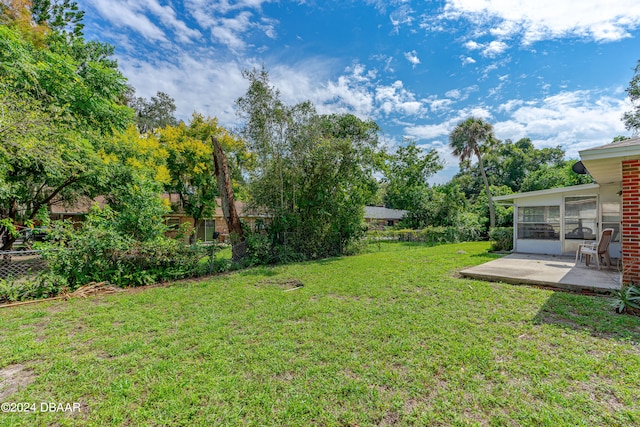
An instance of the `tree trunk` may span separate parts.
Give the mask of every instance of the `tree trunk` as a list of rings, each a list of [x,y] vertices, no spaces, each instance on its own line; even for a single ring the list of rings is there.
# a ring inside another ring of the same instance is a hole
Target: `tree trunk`
[[[489,185],[481,155],[477,150],[476,154],[478,158],[480,170],[482,175],[488,200],[489,211],[490,219],[490,228],[494,228],[496,220],[495,217],[495,212]]]
[[[214,169],[220,194],[222,211],[229,231],[232,245],[232,261],[239,262],[243,260],[246,254],[246,244],[240,220],[236,210],[233,192],[227,159],[218,140],[213,135],[211,138],[213,146],[213,156],[215,168]]]
[[[13,248],[13,244],[17,239],[17,237],[10,233],[9,228],[10,227],[0,226],[0,250],[7,251],[11,251]],[[18,205],[16,200],[12,200],[10,203],[10,206],[8,210],[4,210],[3,214],[6,213],[6,217],[11,220],[12,224],[16,226],[17,212]]]

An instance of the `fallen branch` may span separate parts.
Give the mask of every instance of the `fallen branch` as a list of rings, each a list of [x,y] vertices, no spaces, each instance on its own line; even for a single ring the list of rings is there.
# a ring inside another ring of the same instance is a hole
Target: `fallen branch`
[[[107,282],[93,282],[81,287],[74,291],[69,293],[64,293],[58,296],[49,298],[32,300],[30,301],[23,301],[0,305],[0,308],[9,308],[18,306],[63,299],[66,300],[73,298],[86,298],[92,296],[114,294],[122,291],[122,289],[115,287]]]

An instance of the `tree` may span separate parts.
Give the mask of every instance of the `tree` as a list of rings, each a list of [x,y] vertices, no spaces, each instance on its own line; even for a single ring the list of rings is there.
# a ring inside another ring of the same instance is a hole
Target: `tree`
[[[243,141],[230,135],[228,131],[219,125],[217,119],[206,117],[194,112],[188,125],[182,122],[175,126],[167,126],[157,130],[158,138],[162,147],[167,153],[167,159],[166,164],[170,178],[165,187],[168,192],[177,194],[180,200],[180,208],[194,219],[193,229],[195,237],[201,219],[209,218],[215,213],[216,203],[216,198],[220,195],[216,179],[211,138],[215,137],[220,143],[227,156],[233,192],[240,195],[244,193],[241,169],[247,161],[247,153]]]
[[[554,188],[591,183],[593,182],[593,178],[587,174],[578,174],[573,171],[572,167],[576,160],[563,161],[560,165],[551,166],[545,165],[529,174],[523,181],[520,191],[526,192]]]
[[[319,115],[310,101],[290,106],[280,101],[278,91],[270,85],[266,70],[244,72],[250,86],[246,94],[237,101],[238,112],[244,123],[241,132],[254,160],[254,169],[249,173],[248,194],[250,203],[254,208],[267,212],[271,218],[269,233],[274,244],[283,243],[286,235],[287,247],[306,257],[315,258],[338,253],[361,233],[365,201],[371,199],[377,188],[374,176],[378,126],[373,122],[361,120],[352,115]]]
[[[481,153],[481,146],[491,144],[494,138],[492,125],[478,118],[471,117],[459,123],[449,136],[449,144],[453,151],[454,156],[458,157],[461,162],[469,160],[474,156],[477,158],[479,167],[483,178],[489,207],[490,223],[491,228],[495,227],[495,212],[490,188]]]
[[[386,186],[386,192],[385,203],[387,207],[396,209],[411,210],[414,206],[413,200],[416,194],[429,187],[428,180],[432,175],[442,169],[443,165],[436,150],[432,149],[425,153],[414,141],[410,141],[406,146],[399,147],[394,154],[388,155],[384,170]]]
[[[139,130],[143,134],[169,125],[174,126],[178,124],[174,114],[176,110],[175,100],[170,96],[163,92],[157,92],[156,96],[152,96],[150,100],[142,97],[134,98],[130,101],[129,106],[134,109]]]
[[[98,153],[114,129],[124,129],[131,116],[128,108],[120,103],[125,88],[124,79],[113,62],[103,56],[108,50],[102,50],[78,37],[70,41],[60,38],[50,45],[35,45],[32,37],[26,35],[28,30],[12,21],[10,25],[0,26],[0,95],[4,112],[0,124],[0,158],[0,219],[14,224],[31,220],[42,210],[55,203],[70,202],[83,195],[90,195],[101,181],[99,177],[103,165]],[[6,246],[10,247],[13,242],[10,238]]]
[[[626,90],[633,107],[631,111],[624,113],[623,120],[627,129],[637,134],[640,130],[640,61],[639,61],[635,68],[634,74]]]
[[[465,212],[467,209],[467,201],[464,194],[456,183],[450,182],[443,185],[438,185],[430,187],[422,187],[416,190],[411,193],[411,206],[406,216],[402,222],[402,226],[416,229],[431,226],[449,226],[460,227],[465,226],[467,222]],[[478,222],[475,218],[473,222]]]
[[[246,252],[246,245],[241,222],[236,209],[234,195],[231,183],[231,178],[227,158],[222,148],[220,141],[213,135],[211,138],[213,149],[214,170],[220,196],[223,214],[228,227],[229,232],[232,236],[232,261],[239,262],[244,259]]]
[[[564,150],[560,147],[536,149],[529,138],[523,138],[515,142],[509,140],[503,141],[495,140],[490,147],[484,147],[482,154],[485,171],[490,185],[497,186],[507,186],[514,192],[524,191],[522,186],[525,179],[539,169],[545,167],[559,167],[564,165]],[[481,171],[478,163],[472,165],[469,161],[462,163],[460,172],[453,179],[459,183],[469,198],[475,200],[484,189],[484,183]]]
[[[72,35],[77,37],[82,36],[82,30],[84,26],[82,22],[85,12],[80,9],[75,1],[65,0],[32,0],[31,11],[32,18],[35,23],[39,25],[46,25],[55,31],[60,32],[68,31]]]

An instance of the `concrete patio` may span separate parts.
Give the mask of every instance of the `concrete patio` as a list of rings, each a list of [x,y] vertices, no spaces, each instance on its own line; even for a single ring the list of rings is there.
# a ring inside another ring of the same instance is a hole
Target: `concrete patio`
[[[502,258],[491,261],[484,264],[463,270],[459,273],[464,277],[492,281],[497,281],[515,284],[523,284],[545,286],[559,289],[582,292],[608,293],[615,289],[619,289],[621,285],[621,274],[615,267],[610,269],[603,266],[601,272],[597,269],[594,262],[587,268],[583,262],[576,263],[574,258],[533,254],[511,254]]]

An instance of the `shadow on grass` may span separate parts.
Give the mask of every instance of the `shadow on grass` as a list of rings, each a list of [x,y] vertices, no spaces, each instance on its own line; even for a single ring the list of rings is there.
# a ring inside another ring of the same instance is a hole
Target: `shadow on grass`
[[[640,345],[640,317],[615,313],[611,303],[613,299],[604,296],[587,295],[558,291],[552,294],[532,320],[534,324],[549,324],[572,330],[582,330],[595,337],[613,339]]]
[[[368,241],[368,247],[365,253],[389,252],[393,252],[407,250],[415,248],[433,247],[443,245],[447,243],[430,242],[410,241],[384,240],[379,242],[373,241]]]
[[[480,258],[488,260],[492,260],[502,258],[508,254],[501,254],[489,252],[483,252],[481,253],[475,254],[470,256],[470,258]]]
[[[344,261],[344,256],[342,257],[335,257],[327,258],[316,260],[308,261],[308,263],[323,265],[330,265],[335,263],[339,261],[341,262]]]
[[[265,276],[269,277],[277,275],[280,273],[276,266],[267,267],[263,266],[258,267],[252,267],[239,272],[239,275],[244,276]]]

